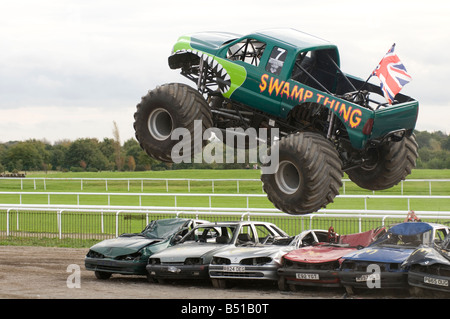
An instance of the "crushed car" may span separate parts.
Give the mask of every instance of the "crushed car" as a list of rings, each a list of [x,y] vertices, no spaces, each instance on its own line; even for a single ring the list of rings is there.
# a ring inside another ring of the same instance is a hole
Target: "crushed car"
[[[344,256],[339,273],[340,279],[348,294],[354,294],[356,289],[364,289],[385,288],[404,289],[408,288],[408,273],[409,267],[403,267],[402,265],[411,255],[416,249],[422,246],[432,246],[435,242],[440,240],[449,234],[449,227],[440,224],[421,222],[404,222],[393,226],[382,236],[375,242],[366,248],[352,252]]]
[[[281,260],[281,266],[278,270],[278,286],[280,290],[287,290],[288,286],[292,291],[298,286],[340,287],[339,273],[340,261],[343,256],[353,251],[366,247],[376,240],[381,235],[385,232],[385,228],[382,227],[359,233],[337,236],[334,234],[334,230],[331,226],[329,230],[331,240],[314,245],[293,250],[283,256]]]
[[[146,267],[150,281],[156,281],[162,283],[168,279],[209,279],[209,266],[214,255],[224,250],[232,248],[248,246],[265,240],[260,234],[266,234],[278,238],[289,238],[289,235],[272,223],[252,221],[238,221],[234,222],[219,222],[200,225],[196,227],[181,239],[180,243],[165,250],[151,256]]]
[[[212,283],[215,288],[226,288],[230,280],[270,280],[275,281],[278,279],[277,270],[280,265],[280,260],[283,255],[290,251],[298,248],[302,246],[308,246],[328,239],[328,230],[306,230],[295,236],[289,237],[282,237],[269,233],[259,233],[260,240],[248,246],[240,247],[232,247],[226,250],[222,250],[214,255],[209,266],[209,273]]]
[[[175,244],[187,233],[197,225],[208,222],[203,220],[176,218],[171,219],[166,219],[154,220],[149,223],[142,232],[138,233],[123,234],[113,239],[104,240],[92,246],[89,250],[85,258],[85,269],[95,272],[95,276],[99,279],[109,279],[112,274],[133,275],[148,275],[145,268],[148,261],[148,257],[155,253]]]
[[[423,295],[426,290],[439,293],[439,292],[450,293],[450,235],[448,235],[442,243],[437,242],[431,247],[421,247],[415,250],[408,259],[404,262],[403,267],[408,267],[408,283],[411,287],[412,294],[418,296]]]

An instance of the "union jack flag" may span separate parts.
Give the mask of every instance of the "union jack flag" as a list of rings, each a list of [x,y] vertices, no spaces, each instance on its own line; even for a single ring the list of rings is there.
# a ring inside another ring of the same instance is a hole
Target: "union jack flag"
[[[380,87],[383,92],[384,96],[389,103],[392,104],[395,96],[399,93],[403,86],[410,82],[412,78],[407,72],[405,67],[398,57],[394,52],[395,46],[395,42],[390,50],[386,54],[372,73],[372,75],[376,75],[381,81]]]

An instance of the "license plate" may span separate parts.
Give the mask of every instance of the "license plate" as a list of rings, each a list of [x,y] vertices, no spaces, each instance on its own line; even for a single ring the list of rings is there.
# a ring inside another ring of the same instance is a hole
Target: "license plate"
[[[424,279],[424,283],[430,284],[432,285],[445,286],[447,287],[449,283],[448,280],[434,278],[425,276]]]
[[[296,279],[313,280],[319,280],[319,274],[300,273],[296,273]]]
[[[245,272],[245,266],[229,266],[225,265],[224,267],[223,265],[223,271],[232,272]]]
[[[368,275],[364,275],[355,278],[356,282],[362,282],[370,280],[380,280],[380,275],[378,274],[366,274]]]

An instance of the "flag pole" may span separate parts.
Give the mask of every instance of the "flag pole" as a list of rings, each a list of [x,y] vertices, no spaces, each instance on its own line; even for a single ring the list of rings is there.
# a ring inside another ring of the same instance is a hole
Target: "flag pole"
[[[358,91],[358,95],[360,92],[368,82],[374,74],[374,73],[377,68],[379,64],[378,64],[376,68],[372,71],[370,75]],[[386,54],[393,50],[394,49],[396,44],[394,43],[391,48]]]

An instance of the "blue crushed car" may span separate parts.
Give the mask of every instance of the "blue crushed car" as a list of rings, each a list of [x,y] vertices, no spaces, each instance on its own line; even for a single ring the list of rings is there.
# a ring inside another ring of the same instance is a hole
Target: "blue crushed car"
[[[340,269],[339,276],[342,284],[349,294],[353,294],[355,289],[392,288],[408,288],[408,272],[409,268],[402,265],[419,247],[429,247],[442,241],[450,232],[447,226],[439,224],[420,222],[406,222],[392,226],[382,237],[366,248],[352,252],[344,256]]]

